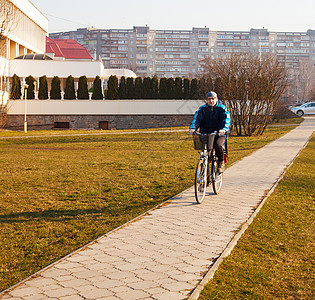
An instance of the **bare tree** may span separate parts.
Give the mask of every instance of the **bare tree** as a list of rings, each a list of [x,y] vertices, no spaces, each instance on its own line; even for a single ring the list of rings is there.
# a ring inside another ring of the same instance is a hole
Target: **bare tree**
[[[315,101],[315,87],[314,87],[310,90],[309,97],[311,101]]]
[[[8,57],[7,48],[7,38],[10,33],[14,28],[16,26],[16,22],[14,21],[16,17],[16,10],[14,6],[11,1],[5,0],[0,0],[0,57],[6,58]],[[8,78],[6,78],[5,73],[6,64],[5,61],[2,64],[1,69],[2,69],[0,74],[1,78],[0,93],[0,128],[3,128],[6,122],[7,111],[5,95],[5,91],[7,86],[7,82]]]
[[[250,53],[233,53],[229,58],[222,60],[208,58],[203,61],[204,72],[199,76],[204,77],[203,83],[210,85],[203,89],[215,90],[220,98],[228,108],[232,116],[232,126],[238,135],[251,135],[255,134],[262,135],[269,122],[279,100],[287,85],[287,78],[284,66],[280,64],[276,58],[272,56],[259,57]]]
[[[15,25],[14,18],[15,20],[15,13],[16,11],[14,6],[11,1],[5,0],[0,0],[0,56],[6,57],[6,41],[7,37],[12,30],[14,25]]]

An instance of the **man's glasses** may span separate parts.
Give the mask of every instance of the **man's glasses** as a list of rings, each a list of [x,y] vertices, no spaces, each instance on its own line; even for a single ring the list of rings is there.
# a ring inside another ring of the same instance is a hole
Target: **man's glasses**
[[[215,100],[217,98],[213,97],[209,97],[206,99],[211,100]]]

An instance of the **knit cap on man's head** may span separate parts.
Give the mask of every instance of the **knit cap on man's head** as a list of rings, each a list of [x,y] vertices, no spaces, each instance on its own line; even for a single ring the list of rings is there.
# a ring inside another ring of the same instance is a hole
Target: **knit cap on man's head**
[[[217,94],[215,92],[211,91],[206,94],[206,98],[210,98],[209,97],[213,98],[217,98]]]

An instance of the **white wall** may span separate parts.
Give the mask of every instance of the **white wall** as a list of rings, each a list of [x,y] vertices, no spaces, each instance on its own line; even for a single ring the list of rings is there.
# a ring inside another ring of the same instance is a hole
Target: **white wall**
[[[10,76],[16,74],[20,77],[26,77],[30,75],[36,78],[45,75],[49,78],[51,78],[54,76],[58,76],[61,78],[65,78],[71,75],[75,78],[85,75],[89,78],[95,78],[96,75],[102,76],[103,64],[99,61],[68,61],[46,60],[26,60],[15,59],[10,60],[9,71]]]
[[[27,114],[32,115],[137,115],[141,114],[156,115],[178,115],[185,114],[192,115],[205,102],[202,100],[27,100]],[[10,100],[8,104],[8,115],[24,114],[25,100]]]

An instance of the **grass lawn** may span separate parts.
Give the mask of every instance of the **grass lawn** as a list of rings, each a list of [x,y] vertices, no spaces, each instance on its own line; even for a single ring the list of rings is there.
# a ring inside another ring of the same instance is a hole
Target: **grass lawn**
[[[7,288],[42,268],[80,247],[162,202],[192,185],[198,154],[193,148],[192,138],[186,132],[142,133],[110,135],[58,136],[66,133],[53,131],[51,137],[8,138],[0,139],[0,179],[0,290]],[[292,129],[294,126],[269,127],[264,136],[256,137],[229,137],[229,154],[231,163],[247,155]],[[51,132],[31,132],[27,135],[45,135]],[[0,136],[11,135],[6,132]]]
[[[315,299],[314,244],[315,237],[314,230],[314,201],[315,179],[315,136],[287,172],[272,195],[268,198],[265,204],[253,222],[249,227],[233,250],[230,256],[224,259],[212,280],[206,286],[199,299]]]

